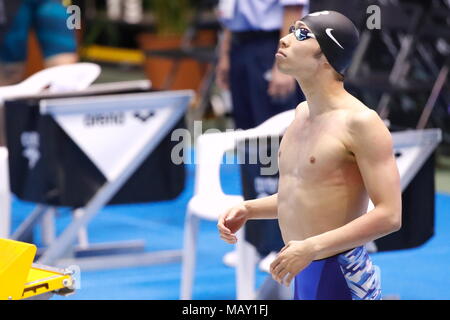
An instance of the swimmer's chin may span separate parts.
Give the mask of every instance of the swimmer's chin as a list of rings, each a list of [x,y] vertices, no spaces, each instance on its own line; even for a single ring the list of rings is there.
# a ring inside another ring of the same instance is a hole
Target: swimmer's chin
[[[281,56],[276,55],[275,63],[278,70],[283,74],[295,77],[295,72],[292,68],[292,66],[289,61],[286,61],[287,57],[285,56],[281,57]]]
[[[276,65],[279,71],[284,74],[288,75],[292,75],[292,71],[291,73],[288,68],[286,68],[285,64],[277,60]]]

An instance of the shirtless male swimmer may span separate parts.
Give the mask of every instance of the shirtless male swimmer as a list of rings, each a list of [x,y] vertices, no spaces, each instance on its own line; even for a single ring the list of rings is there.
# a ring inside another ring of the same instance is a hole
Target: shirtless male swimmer
[[[306,97],[306,101],[297,105],[295,118],[284,134],[279,151],[279,184],[278,193],[264,198],[246,201],[230,209],[219,218],[218,227],[222,239],[229,243],[236,243],[236,231],[249,219],[278,219],[285,246],[270,266],[272,277],[278,282],[288,286],[294,278],[294,299],[381,299],[380,276],[365,249],[364,244],[401,229],[401,192],[399,175],[394,155],[391,135],[378,115],[344,89],[342,73],[348,65],[358,41],[358,33],[352,22],[340,13],[329,10],[308,14],[291,28],[291,33],[281,39],[276,59],[279,70],[295,77]],[[367,213],[369,197],[374,205],[374,209]]]

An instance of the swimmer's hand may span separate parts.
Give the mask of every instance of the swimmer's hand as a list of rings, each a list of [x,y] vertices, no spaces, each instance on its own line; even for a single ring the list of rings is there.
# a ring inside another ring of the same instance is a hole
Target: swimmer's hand
[[[315,254],[312,245],[306,240],[304,241],[290,241],[279,253],[276,259],[270,264],[270,272],[274,280],[281,284],[289,286],[293,278],[310,264],[314,259]]]
[[[226,242],[232,244],[236,243],[237,239],[235,234],[245,223],[248,219],[249,215],[249,211],[244,202],[233,207],[219,217],[217,226],[220,233],[220,238]]]

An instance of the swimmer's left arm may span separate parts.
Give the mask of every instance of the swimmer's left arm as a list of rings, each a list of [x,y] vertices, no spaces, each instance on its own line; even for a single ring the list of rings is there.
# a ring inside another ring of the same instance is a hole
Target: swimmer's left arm
[[[402,212],[400,178],[394,155],[392,138],[388,130],[375,111],[367,110],[355,116],[349,120],[349,125],[351,140],[349,147],[350,151],[354,153],[367,192],[374,205],[374,209],[338,229],[333,230],[311,238],[316,255],[315,259],[321,259],[343,251],[357,247],[396,231],[401,228],[401,210]]]
[[[362,113],[349,122],[349,126],[351,134],[351,143],[349,147],[354,154],[368,194],[374,205],[374,209],[341,227],[309,238],[302,241],[292,241],[285,246],[271,266],[271,272],[275,280],[281,282],[286,275],[285,284],[289,284],[293,277],[307,266],[314,260],[322,259],[365,244],[400,229],[401,223],[401,194],[400,179],[393,152],[392,138],[388,130],[375,112],[370,110]]]

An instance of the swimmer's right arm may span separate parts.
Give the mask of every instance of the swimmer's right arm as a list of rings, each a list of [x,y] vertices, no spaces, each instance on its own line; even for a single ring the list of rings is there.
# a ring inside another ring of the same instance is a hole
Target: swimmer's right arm
[[[252,200],[248,200],[244,202],[244,204],[249,212],[249,219],[277,219],[278,195],[277,193],[270,196]]]
[[[245,223],[249,219],[277,219],[277,204],[278,195],[276,194],[267,197],[245,201],[231,208],[219,217],[217,226],[219,230],[221,239],[231,244],[236,243],[237,239],[235,234]]]

